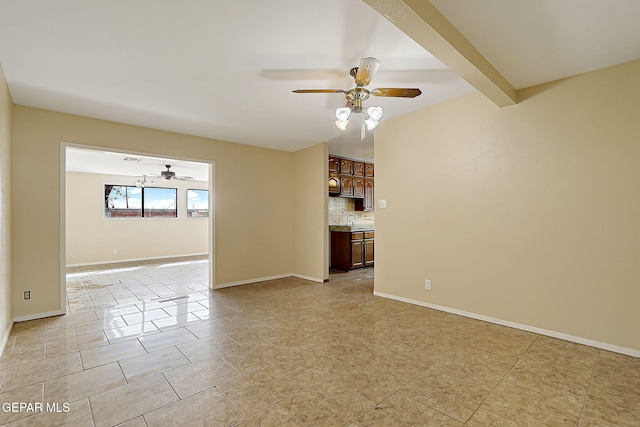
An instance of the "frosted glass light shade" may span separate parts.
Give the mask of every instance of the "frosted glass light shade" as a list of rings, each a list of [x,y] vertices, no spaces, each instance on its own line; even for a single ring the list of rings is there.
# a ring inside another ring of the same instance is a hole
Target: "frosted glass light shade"
[[[336,120],[335,123],[339,130],[345,131],[349,122],[348,120]]]
[[[366,126],[367,130],[372,130],[376,128],[379,123],[379,121],[371,118],[367,119],[364,122]]]
[[[367,113],[369,117],[369,118],[375,120],[375,121],[379,121],[383,115],[383,111],[382,107],[378,106],[372,106],[367,108]]]
[[[336,116],[337,120],[343,122],[348,121],[348,119],[351,113],[351,109],[347,107],[343,107],[341,108],[337,108],[336,111]]]

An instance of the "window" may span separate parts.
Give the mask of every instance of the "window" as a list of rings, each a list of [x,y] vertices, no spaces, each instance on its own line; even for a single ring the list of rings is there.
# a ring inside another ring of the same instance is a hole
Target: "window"
[[[177,189],[173,188],[159,188],[112,185],[105,185],[105,216],[113,218],[118,217],[177,217]]]
[[[131,186],[105,185],[105,217],[142,217],[142,188]]]
[[[159,188],[143,187],[143,204],[144,208],[143,213],[143,217],[177,217],[177,189],[171,188]]]
[[[187,217],[209,217],[209,203],[208,190],[188,189],[187,192]]]

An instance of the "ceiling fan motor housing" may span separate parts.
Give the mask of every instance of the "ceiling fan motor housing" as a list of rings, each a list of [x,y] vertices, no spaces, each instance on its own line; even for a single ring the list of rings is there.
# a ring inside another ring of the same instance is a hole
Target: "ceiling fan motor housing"
[[[169,180],[175,177],[175,172],[169,170],[171,166],[169,165],[165,165],[167,169],[166,171],[161,171],[161,175],[164,179]]]
[[[346,97],[348,101],[348,104],[354,113],[358,113],[362,112],[362,101],[369,98],[369,91],[361,87],[357,87],[346,92]]]

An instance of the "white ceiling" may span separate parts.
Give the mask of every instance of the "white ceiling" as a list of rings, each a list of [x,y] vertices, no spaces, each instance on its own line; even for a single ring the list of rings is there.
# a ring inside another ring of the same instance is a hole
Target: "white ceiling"
[[[66,152],[66,170],[72,172],[80,172],[113,175],[119,175],[131,177],[131,184],[135,183],[136,179],[146,176],[148,180],[154,180],[157,185],[164,182],[163,178],[158,177],[162,171],[166,170],[166,165],[171,165],[170,170],[180,177],[190,177],[197,181],[208,181],[208,164],[204,163],[182,160],[161,158],[129,153],[100,151],[98,150],[67,147]]]
[[[324,0],[222,1],[200,0],[165,1],[149,0],[123,1],[85,0],[0,0],[0,59],[14,103],[194,135],[291,151],[329,140],[331,152],[366,159],[373,158],[371,133],[362,144],[356,125],[344,134],[334,126],[334,110],[344,104],[343,94],[292,94],[295,88],[350,88],[354,85],[347,72],[364,56],[375,56],[382,64],[370,87],[419,87],[424,94],[414,99],[374,98],[364,103],[384,106],[384,120],[467,93],[475,89],[360,0]],[[462,32],[514,87],[521,88],[640,58],[640,0],[432,0],[433,4]]]
[[[447,18],[492,64],[516,89],[520,89],[627,62],[640,58],[640,0],[485,0],[479,1],[457,0],[430,0]]]

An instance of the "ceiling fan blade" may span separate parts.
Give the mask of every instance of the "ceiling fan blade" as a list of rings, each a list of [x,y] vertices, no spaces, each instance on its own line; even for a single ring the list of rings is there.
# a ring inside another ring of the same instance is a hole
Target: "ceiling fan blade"
[[[380,65],[379,61],[372,57],[368,57],[361,59],[355,78],[355,83],[359,86],[365,86],[369,84]]]
[[[370,94],[374,96],[391,97],[399,97],[414,98],[418,96],[422,93],[420,89],[414,88],[378,88],[370,91]]]
[[[301,90],[295,90],[292,92],[297,93],[344,93],[345,91],[341,89],[303,89]]]
[[[185,180],[192,180],[195,178],[188,176],[176,176],[172,179]]]
[[[263,70],[260,72],[260,76],[267,79],[277,81],[300,80],[312,81],[323,80],[327,80],[334,81],[339,79],[343,79],[347,80],[344,70],[304,70],[300,69],[294,70],[281,70]]]

